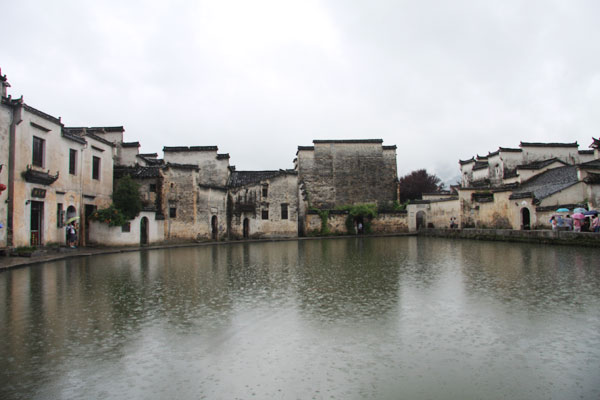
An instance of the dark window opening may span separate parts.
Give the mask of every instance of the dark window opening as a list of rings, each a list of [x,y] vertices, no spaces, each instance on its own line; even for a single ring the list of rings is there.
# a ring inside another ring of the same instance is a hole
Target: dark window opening
[[[100,178],[100,166],[101,160],[99,157],[93,156],[92,174],[92,178],[96,180],[99,180]]]
[[[288,204],[281,204],[281,219],[288,219]]]
[[[121,226],[122,232],[130,232],[131,230],[131,224],[132,223],[129,222],[125,223],[125,224]]]
[[[63,204],[61,203],[57,203],[57,226],[58,228],[62,228],[64,225],[64,217]]]
[[[177,213],[177,209],[175,207],[171,207],[169,210],[169,217],[172,218],[176,218]]]
[[[262,210],[262,218],[263,220],[267,220],[269,219],[268,214],[268,210]]]
[[[268,185],[263,185],[262,188],[262,196],[264,197],[268,197]]]
[[[149,187],[149,191],[155,193],[157,189],[157,185],[155,184],[150,184]]]
[[[69,173],[73,175],[76,175],[76,167],[77,151],[73,149],[70,149],[69,152]]]
[[[33,146],[32,165],[40,167],[44,167],[44,156],[45,140],[34,136],[33,139]]]

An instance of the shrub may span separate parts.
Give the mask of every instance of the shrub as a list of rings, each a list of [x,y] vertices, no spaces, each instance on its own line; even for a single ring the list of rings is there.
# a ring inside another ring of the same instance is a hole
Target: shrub
[[[142,209],[142,203],[139,191],[140,185],[131,179],[130,176],[127,175],[119,180],[112,196],[114,205],[116,209],[120,210],[126,219],[130,220],[136,217]]]
[[[125,224],[128,220],[120,210],[116,208],[114,204],[111,204],[108,208],[97,210],[90,215],[90,219],[105,223],[106,223],[110,226],[121,226]]]

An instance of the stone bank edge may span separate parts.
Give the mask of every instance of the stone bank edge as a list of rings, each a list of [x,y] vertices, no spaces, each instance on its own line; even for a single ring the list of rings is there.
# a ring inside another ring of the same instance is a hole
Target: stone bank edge
[[[538,230],[523,231],[508,229],[482,229],[470,228],[456,229],[434,228],[428,228],[417,231],[419,236],[443,237],[448,238],[467,239],[497,241],[518,242],[550,244],[575,245],[600,248],[600,234],[595,233],[566,231]]]

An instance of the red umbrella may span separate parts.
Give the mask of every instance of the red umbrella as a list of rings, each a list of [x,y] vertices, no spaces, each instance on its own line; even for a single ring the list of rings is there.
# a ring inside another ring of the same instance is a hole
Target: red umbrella
[[[574,219],[585,219],[586,216],[584,214],[580,213],[575,213],[574,215],[573,213],[571,217]]]

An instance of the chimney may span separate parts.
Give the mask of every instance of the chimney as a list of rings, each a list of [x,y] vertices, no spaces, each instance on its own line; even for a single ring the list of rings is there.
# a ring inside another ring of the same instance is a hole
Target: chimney
[[[3,76],[0,67],[0,97],[5,98],[3,97],[7,97],[7,88],[10,87],[10,84],[9,84],[5,75]]]

